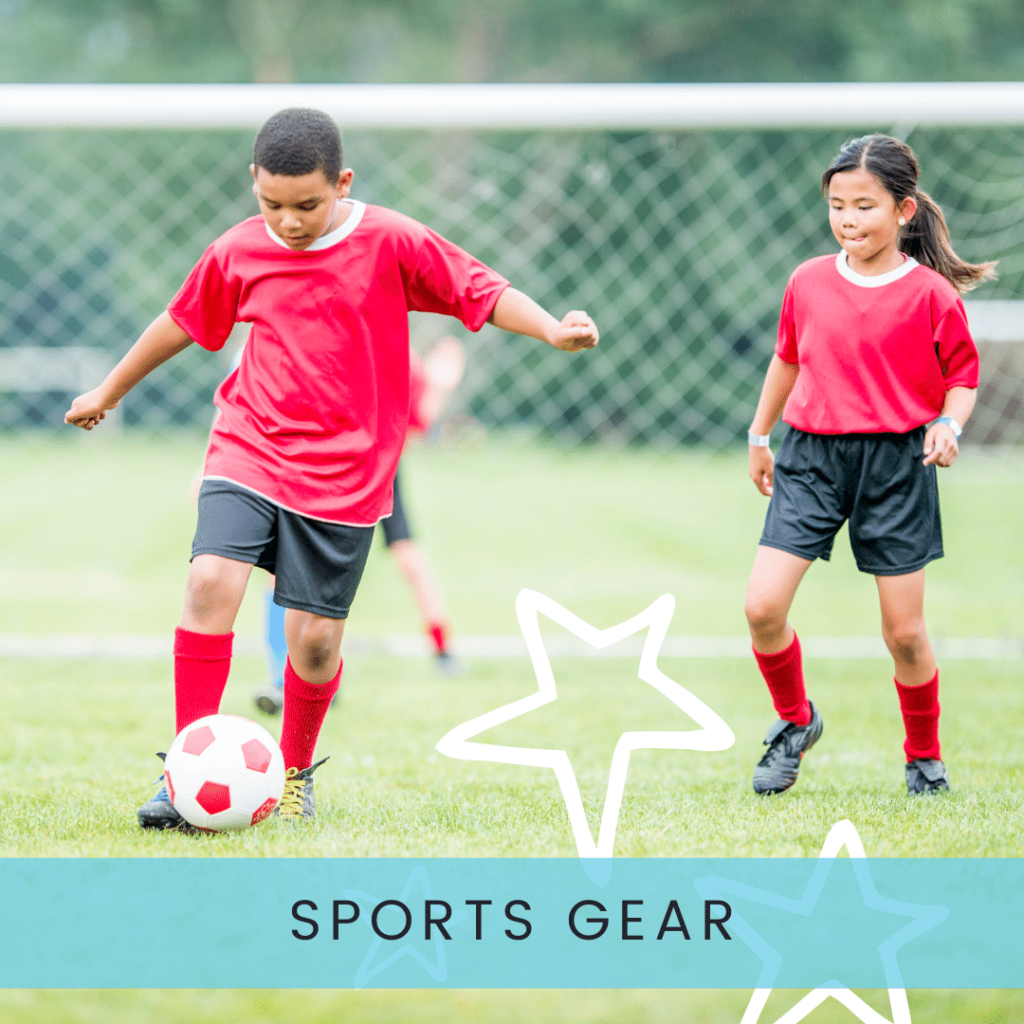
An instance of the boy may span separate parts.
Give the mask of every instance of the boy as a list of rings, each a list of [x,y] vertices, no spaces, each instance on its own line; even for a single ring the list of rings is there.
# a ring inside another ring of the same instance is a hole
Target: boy
[[[409,217],[348,199],[354,171],[343,168],[341,135],[331,118],[317,110],[287,109],[268,119],[256,137],[251,171],[261,214],[236,225],[211,244],[165,312],[152,323],[99,387],[75,399],[64,420],[89,431],[147,374],[194,342],[211,351],[221,349],[236,321],[253,324],[243,360],[214,396],[220,413],[211,432],[182,617],[174,643],[176,730],[218,710],[230,667],[233,624],[254,564],[276,573],[275,602],[286,608],[287,662],[281,740],[287,778],[279,813],[286,817],[313,816],[313,751],[328,707],[339,687],[343,626],[363,570],[376,523],[391,512],[391,485],[406,434],[410,404],[408,309],[451,314],[475,332],[486,322],[572,352],[598,344],[598,330],[587,314],[573,310],[560,323],[489,268]],[[184,824],[163,788],[137,812],[142,828],[181,828]]]

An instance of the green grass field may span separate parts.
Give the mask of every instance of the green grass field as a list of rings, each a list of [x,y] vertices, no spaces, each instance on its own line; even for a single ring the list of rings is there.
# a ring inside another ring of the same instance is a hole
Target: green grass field
[[[347,657],[341,704],[329,714],[318,750],[333,757],[317,776],[318,820],[300,831],[271,822],[242,835],[198,838],[141,833],[133,816],[160,770],[152,752],[169,744],[173,722],[170,660],[0,658],[0,678],[7,712],[0,721],[0,851],[4,856],[457,856],[576,856],[554,774],[545,769],[449,760],[433,749],[449,728],[537,689],[528,659],[479,658],[459,680],[440,677],[428,661],[353,654]],[[661,658],[660,668],[720,714],[736,732],[736,745],[721,753],[638,751],[632,758],[615,844],[615,856],[816,856],[832,823],[850,817],[871,856],[1024,856],[1024,753],[1009,723],[1024,720],[1022,662],[951,660],[942,663],[943,743],[955,791],[947,798],[911,802],[903,790],[900,718],[887,661],[808,659],[808,690],[824,712],[825,732],[792,793],[766,802],[749,791],[749,776],[773,712],[752,660]],[[515,596],[523,586],[542,592],[599,628],[609,627],[640,612],[664,592],[678,601],[670,634],[741,636],[743,595],[765,505],[748,480],[742,455],[574,452],[496,441],[419,447],[407,459],[405,484],[415,527],[444,579],[458,633],[516,634]],[[0,507],[0,634],[171,633],[179,614],[193,520],[187,485],[202,459],[202,438],[151,439],[98,433],[49,439],[4,438],[0,461],[7,499]],[[0,1024],[61,1020],[118,1022],[153,1017],[166,1021],[512,1021],[738,1021],[750,992],[286,993],[0,993]],[[941,479],[947,557],[929,569],[928,619],[934,637],[1020,637],[1024,612],[1024,455],[968,452]],[[635,659],[555,659],[559,701],[486,734],[488,741],[567,749],[596,831],[612,749],[622,729],[690,728],[690,720],[637,678]],[[814,567],[798,596],[792,619],[803,636],[873,636],[879,627],[873,580],[857,573],[843,536],[831,563]],[[411,598],[383,549],[376,547],[347,628],[350,638],[415,633],[419,628]],[[1024,1005],[1016,993],[911,993],[914,1021],[1024,1021]],[[249,691],[264,679],[262,660],[237,657],[223,709],[252,716]],[[252,586],[236,628],[241,636],[258,634],[260,588]],[[828,1003],[807,1021],[849,1021],[849,1011]]]

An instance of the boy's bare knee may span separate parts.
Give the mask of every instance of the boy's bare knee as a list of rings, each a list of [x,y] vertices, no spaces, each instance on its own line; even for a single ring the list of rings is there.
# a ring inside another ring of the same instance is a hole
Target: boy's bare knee
[[[216,612],[234,603],[237,599],[237,582],[232,574],[226,572],[217,563],[196,559],[190,567],[186,588],[186,599],[189,610],[195,615],[201,618],[206,615]]]
[[[306,637],[299,643],[296,655],[309,669],[315,672],[321,672],[331,663],[333,651],[329,643]]]
[[[299,612],[295,616],[293,629],[289,629],[286,621],[289,651],[296,669],[305,679],[331,673],[336,667],[345,620],[332,619],[311,613]]]

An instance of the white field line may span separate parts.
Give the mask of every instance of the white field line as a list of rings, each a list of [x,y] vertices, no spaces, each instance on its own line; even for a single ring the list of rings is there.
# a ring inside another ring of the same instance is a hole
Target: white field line
[[[169,634],[50,634],[38,635],[0,634],[0,657],[49,658],[104,658],[127,659],[170,658],[173,638]],[[1024,660],[1024,637],[1003,638],[933,638],[932,642],[938,658],[976,660]],[[740,636],[701,636],[668,635],[659,651],[662,657],[691,658],[751,658],[750,639]],[[880,637],[801,637],[802,652],[809,658],[886,659],[890,657]],[[393,635],[377,637],[354,634],[344,639],[345,655],[373,655],[393,657],[422,657],[430,654],[429,640],[418,635]],[[643,644],[643,636],[633,636],[605,649],[595,649],[572,635],[545,633],[545,648],[551,657],[639,658]],[[528,658],[527,645],[521,635],[479,635],[458,635],[453,648],[464,658]],[[261,655],[265,652],[259,637],[235,636],[234,652],[241,655]]]

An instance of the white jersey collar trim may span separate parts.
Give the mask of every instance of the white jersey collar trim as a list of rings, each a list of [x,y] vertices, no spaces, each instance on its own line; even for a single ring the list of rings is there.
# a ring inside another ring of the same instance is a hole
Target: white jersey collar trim
[[[904,277],[920,264],[915,258],[907,257],[901,266],[885,274],[870,276],[858,274],[848,266],[848,255],[844,249],[836,257],[836,268],[840,275],[851,283],[860,287],[871,288],[883,287]]]
[[[329,248],[337,244],[352,233],[358,226],[365,212],[366,206],[362,201],[348,199],[344,201],[353,207],[345,221],[333,231],[318,238],[306,249],[296,251],[305,252],[321,250]],[[269,226],[264,219],[265,230],[272,241],[290,252],[294,251]]]

